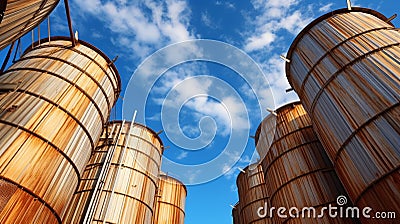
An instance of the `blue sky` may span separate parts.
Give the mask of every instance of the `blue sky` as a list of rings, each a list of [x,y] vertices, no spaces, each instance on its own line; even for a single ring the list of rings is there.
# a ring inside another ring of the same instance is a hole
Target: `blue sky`
[[[138,110],[138,121],[145,124],[156,131],[165,130],[161,135],[166,147],[163,170],[183,181],[188,185],[188,192],[185,224],[219,223],[232,223],[230,204],[237,203],[236,177],[240,168],[247,166],[254,158],[254,140],[248,136],[253,135],[263,117],[267,114],[266,108],[275,108],[298,99],[295,93],[284,92],[289,86],[284,75],[284,62],[278,56],[286,53],[297,33],[313,19],[332,10],[346,7],[346,1],[298,0],[205,1],[195,0],[134,0],[69,0],[74,29],[79,31],[79,39],[92,43],[111,57],[120,56],[116,63],[123,85],[121,96],[111,115],[111,119],[130,119],[133,109]],[[371,8],[379,11],[388,17],[400,12],[400,4],[395,0],[352,0],[353,5]],[[59,5],[50,17],[52,35],[68,35],[67,24],[63,5],[61,0]],[[30,44],[30,35],[23,39],[23,50]],[[46,24],[42,24],[42,37],[45,37]],[[228,59],[235,54],[241,56],[233,60]],[[398,27],[400,19],[395,19],[394,24]],[[6,49],[0,52],[0,57],[4,57]],[[201,41],[210,39],[217,42]],[[200,40],[191,43],[187,40]]]

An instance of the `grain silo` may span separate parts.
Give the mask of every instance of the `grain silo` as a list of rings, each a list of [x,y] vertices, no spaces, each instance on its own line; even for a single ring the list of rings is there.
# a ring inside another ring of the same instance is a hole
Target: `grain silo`
[[[280,108],[264,119],[276,119],[276,127],[271,127],[276,129],[272,143],[267,151],[266,157],[261,162],[263,171],[265,175],[266,183],[271,206],[276,208],[283,207],[287,209],[294,208],[299,209],[291,211],[294,217],[290,217],[288,213],[284,214],[288,217],[278,217],[277,214],[273,214],[274,223],[353,223],[349,219],[331,218],[327,214],[322,217],[317,219],[314,215],[302,210],[305,207],[313,207],[318,212],[314,214],[321,214],[321,209],[329,205],[336,206],[336,198],[341,195],[347,195],[334,170],[332,164],[314,132],[312,126],[311,121],[309,117],[301,104],[297,103],[291,103]],[[256,142],[257,147],[263,147],[260,142]],[[262,124],[269,123],[263,121]]]
[[[334,11],[320,17],[307,26],[296,38],[292,44],[287,56],[290,62],[286,64],[286,69],[288,80],[299,96],[313,123],[315,129],[353,203],[359,207],[370,207],[375,210],[400,212],[400,103],[400,33],[386,17],[375,11],[363,8],[353,8]]]
[[[261,165],[252,164],[247,167],[238,175],[237,180],[237,185],[239,197],[240,205],[240,209],[238,214],[244,224],[266,224],[273,223],[269,216],[259,215],[258,212],[259,208],[269,207],[269,197]]]
[[[160,175],[159,188],[156,200],[154,218],[153,224],[184,224],[185,212],[185,203],[187,192],[185,185],[178,180],[169,176],[165,175]]]
[[[68,203],[77,187],[83,170],[101,134],[103,127],[108,119],[110,111],[120,92],[120,84],[118,71],[108,58],[98,49],[87,43],[80,41],[75,47],[71,47],[70,38],[56,37],[49,42],[42,40],[40,45],[34,44],[33,48],[26,50],[22,57],[7,70],[0,78],[0,150],[0,223],[61,223],[62,216]]]
[[[2,20],[0,18],[0,50],[4,48],[33,29],[41,23],[53,10],[59,2],[59,0],[0,0],[0,14],[3,9],[3,13]]]
[[[274,140],[276,129],[276,124],[277,120],[275,116],[269,116],[268,119],[264,119],[258,127],[255,134],[255,142],[256,150],[261,160],[265,157],[269,149],[269,148]]]
[[[162,142],[158,135],[150,129],[140,124],[122,121],[113,121],[107,126],[108,130],[103,132],[102,138],[90,159],[83,174],[81,183],[73,198],[63,222],[68,223],[151,223],[157,188],[163,147]],[[105,135],[109,132],[109,136]]]

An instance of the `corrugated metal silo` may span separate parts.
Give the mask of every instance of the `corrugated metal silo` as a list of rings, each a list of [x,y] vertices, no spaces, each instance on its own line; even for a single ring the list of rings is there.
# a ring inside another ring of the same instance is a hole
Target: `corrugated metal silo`
[[[236,203],[232,209],[232,214],[233,224],[243,224],[240,214],[241,207],[240,202],[240,201]]]
[[[50,43],[42,40],[42,44],[26,51],[23,56],[0,77],[0,160],[0,223],[61,223],[61,219],[66,206],[77,187],[83,170],[108,118],[111,109],[119,94],[120,89],[119,76],[118,72],[111,62],[101,51],[87,43],[80,41],[73,49],[68,38],[57,37],[52,39]]]
[[[268,224],[273,222],[269,217],[260,217],[258,214],[258,210],[260,207],[265,208],[265,204],[269,208],[269,197],[261,165],[253,164],[244,169],[244,171],[239,174],[237,178],[237,183],[240,205],[239,217],[242,219],[243,224]]]
[[[163,147],[162,142],[158,135],[150,129],[140,124],[128,122],[114,121],[107,126],[108,130],[103,132],[102,138],[90,159],[83,174],[81,183],[73,198],[63,222],[68,223],[151,223],[157,188]],[[106,132],[110,133],[107,138]]]
[[[334,165],[338,175],[352,200],[359,207],[370,207],[377,210],[389,210],[400,214],[400,75],[400,32],[388,20],[385,16],[373,10],[361,8],[352,8],[352,10],[342,9],[327,14],[315,20],[300,33],[291,46],[288,55],[290,62],[286,66],[287,77],[293,88],[298,94],[311,118],[318,136]]]
[[[187,192],[185,185],[178,180],[169,176],[164,175],[160,175],[159,189],[158,194],[156,197],[156,203],[155,208],[154,219],[153,224],[184,224],[185,211],[185,203]]]
[[[272,116],[269,116],[268,119],[264,119],[260,124],[257,129],[255,135],[255,143],[256,149],[259,155],[261,160],[265,157],[269,149],[269,148],[274,140],[276,129],[276,117]]]
[[[276,119],[276,126],[268,127],[276,129],[274,138],[265,157],[262,161],[262,167],[267,183],[268,195],[270,195],[270,200],[271,206],[276,208],[283,207],[288,210],[293,207],[299,209],[299,211],[293,210],[294,217],[290,217],[286,212],[287,218],[281,218],[275,213],[273,219],[275,223],[353,223],[349,219],[331,218],[327,214],[320,218],[310,217],[306,213],[302,213],[302,208],[307,207],[314,207],[319,215],[320,210],[330,204],[336,207],[336,198],[341,195],[347,195],[334,170],[331,162],[313,130],[310,118],[300,103],[291,103],[280,108],[275,111],[276,115],[271,114],[264,119]],[[257,147],[264,147],[258,141]]]
[[[59,0],[0,0],[0,6],[3,6],[5,10],[3,19],[0,22],[0,49],[4,48],[28,32],[33,29],[43,21],[53,10],[59,2]]]

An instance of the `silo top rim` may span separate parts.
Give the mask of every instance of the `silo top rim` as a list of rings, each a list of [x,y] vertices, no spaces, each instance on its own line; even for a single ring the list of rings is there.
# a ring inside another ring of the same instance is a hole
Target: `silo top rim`
[[[160,179],[164,179],[166,180],[170,179],[173,180],[178,183],[181,184],[181,187],[182,185],[185,191],[187,196],[187,189],[185,184],[176,178],[173,177],[166,174],[160,174],[159,177]]]
[[[238,208],[240,205],[240,201],[236,202],[232,208],[232,217],[233,215],[235,210],[238,210]]]
[[[264,120],[268,119],[272,116],[275,116],[271,114],[269,114],[261,121],[256,131],[255,136],[255,145],[256,147],[261,133],[261,128]],[[301,104],[301,102],[299,101],[293,101],[295,102],[288,103],[276,109],[275,111],[279,113],[282,110],[288,107],[290,107]]]
[[[352,7],[350,11],[348,8],[344,8],[333,11],[325,14],[321,16],[314,20],[303,29],[296,37],[292,43],[290,47],[286,57],[290,60],[292,56],[292,54],[296,47],[298,43],[303,37],[306,34],[316,25],[322,21],[327,19],[333,16],[338,14],[342,14],[352,12],[361,12],[365,13],[370,14],[384,21],[388,21],[388,18],[379,12],[368,8],[356,7]],[[286,75],[291,86],[293,86],[290,79],[289,80],[290,75],[290,71],[289,69],[290,63],[286,61]],[[395,26],[389,20],[388,25]]]
[[[250,167],[251,166],[255,166],[255,169],[259,169],[258,167],[261,165],[258,163],[253,163],[251,164],[250,164],[243,168],[243,169],[246,173]],[[242,172],[240,172],[237,177],[236,182],[238,186],[238,182],[241,177],[242,176],[246,174]]]
[[[156,137],[159,141],[161,145],[162,147],[163,145],[163,143],[161,139],[157,133],[155,131],[148,127],[142,124],[138,123],[135,122],[134,124],[145,128],[155,136],[156,136]],[[109,124],[120,123],[122,123],[122,120],[112,120],[114,121],[109,121]],[[133,122],[129,121],[125,121],[125,123],[131,124]]]
[[[79,44],[78,43],[83,45],[91,49],[103,57],[110,66],[115,73],[116,74],[117,82],[117,88],[116,92],[118,96],[121,91],[121,80],[120,75],[115,65],[112,61],[106,54],[96,47],[89,43],[82,40],[80,40],[75,43]],[[25,50],[23,54],[25,54],[29,52],[35,48],[36,47],[44,43],[49,42],[49,38],[48,37],[35,42]],[[50,37],[50,41],[55,41],[59,40],[70,41],[71,39],[70,37],[60,36],[53,36],[55,37]]]

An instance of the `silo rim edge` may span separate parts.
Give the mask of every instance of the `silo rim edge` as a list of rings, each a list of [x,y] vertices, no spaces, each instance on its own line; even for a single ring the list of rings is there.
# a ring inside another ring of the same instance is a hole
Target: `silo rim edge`
[[[335,15],[342,14],[350,12],[361,12],[365,13],[370,14],[384,21],[389,20],[386,16],[379,12],[375,10],[367,8],[359,7],[352,7],[350,11],[348,8],[346,8],[338,9],[331,12],[329,12],[315,19],[298,33],[298,34],[293,41],[289,48],[286,58],[291,59],[292,55],[298,44],[305,34],[316,25],[322,21],[326,19]],[[287,79],[291,87],[293,87],[293,85],[290,78],[290,62],[286,62],[285,69]],[[394,24],[390,21],[386,22],[394,28]]]
[[[154,130],[149,127],[145,125],[140,123],[134,122],[134,124],[145,128],[149,130],[152,134],[154,134],[159,141],[162,147],[164,147],[164,145],[162,140],[158,134],[157,136],[157,134]],[[122,123],[122,120],[111,120],[113,121],[108,121],[108,123],[107,124]],[[125,121],[125,123],[127,123],[131,124],[133,122],[129,121]]]
[[[269,114],[262,120],[256,130],[255,137],[255,147],[257,147],[257,144],[259,140],[259,136],[261,133],[261,127],[263,122],[271,116],[275,116],[271,114]],[[283,105],[274,110],[276,111],[274,112],[280,112],[278,111],[282,110],[287,107],[291,106],[298,105],[302,104],[301,101],[297,100]]]
[[[164,174],[160,174],[159,176],[160,180],[161,178],[165,178],[166,180],[171,179],[182,185],[184,189],[185,191],[187,197],[187,188],[185,184],[183,182],[176,178],[169,175]]]
[[[97,53],[104,58],[111,68],[115,73],[117,80],[117,84],[116,95],[119,96],[122,88],[122,84],[120,75],[118,70],[112,60],[102,51],[98,48],[91,44],[85,41],[81,40],[80,40],[76,42],[78,43],[76,44],[81,44],[91,49]],[[41,45],[41,44],[49,42],[49,38],[47,37],[32,43],[33,44],[26,48],[21,57],[31,51],[35,48]],[[70,41],[71,39],[70,37],[62,36],[52,36],[54,37],[50,37],[50,42],[59,40]],[[116,98],[114,104],[114,106],[116,102],[118,98]]]

